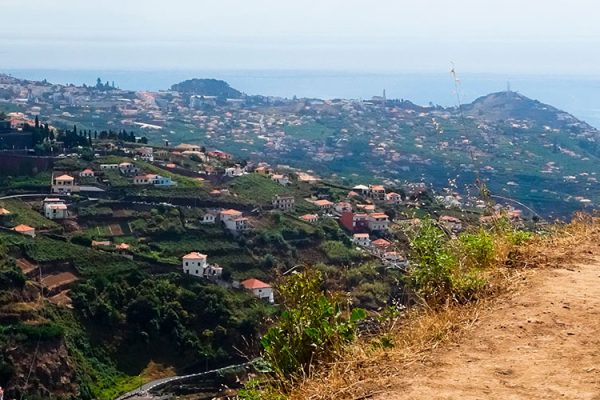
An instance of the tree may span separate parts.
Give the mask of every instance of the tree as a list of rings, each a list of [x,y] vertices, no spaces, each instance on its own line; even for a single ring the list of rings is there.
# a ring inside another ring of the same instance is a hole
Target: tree
[[[35,128],[38,129],[40,125],[39,124],[39,119],[37,115],[35,117]]]

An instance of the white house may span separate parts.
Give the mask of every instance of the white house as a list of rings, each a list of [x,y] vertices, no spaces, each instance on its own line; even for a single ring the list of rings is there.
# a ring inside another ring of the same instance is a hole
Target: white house
[[[343,202],[343,201],[335,204],[335,210],[336,214],[340,214],[347,212],[352,212],[352,204],[347,202]]]
[[[316,214],[306,214],[299,217],[303,220],[310,223],[314,223],[318,222],[319,218],[320,217]]]
[[[241,168],[240,165],[236,164],[234,167],[230,167],[225,169],[225,174],[223,175],[230,177],[235,177],[242,176],[244,173],[244,169]]]
[[[385,194],[385,199],[387,204],[396,205],[398,205],[402,203],[402,198],[400,194],[394,192],[390,192]]]
[[[330,211],[333,207],[334,203],[331,202],[331,201],[323,199],[319,200],[313,201],[313,204],[318,207],[320,211]]]
[[[67,207],[62,200],[53,198],[48,198],[44,200],[43,208],[45,217],[49,219],[63,219],[68,216]]]
[[[214,224],[216,221],[216,215],[213,213],[209,212],[205,214],[199,219],[199,222],[202,224]]]
[[[138,168],[133,164],[128,162],[124,162],[119,164],[119,171],[124,175],[133,175],[138,173],[139,172],[139,168]]]
[[[274,303],[274,296],[272,287],[268,284],[259,280],[254,278],[249,279],[245,280],[240,283],[245,289],[251,291],[253,295],[261,299],[267,300],[270,303]]]
[[[294,209],[295,205],[295,198],[292,196],[282,196],[276,195],[272,200],[272,204],[274,209],[280,209],[278,210],[288,211]]]
[[[273,174],[270,179],[280,184],[285,186],[291,183],[288,177],[284,175],[278,174]]]
[[[153,185],[157,187],[169,187],[177,185],[172,181],[170,177],[166,177],[154,174],[148,174],[144,175],[139,175],[134,177],[132,182],[136,185]]]
[[[353,242],[361,246],[365,247],[369,246],[371,242],[369,236],[369,234],[365,233],[357,233],[353,235]]]
[[[225,226],[229,230],[236,233],[245,231],[250,228],[247,218],[244,218],[242,212],[234,209],[230,209],[228,210],[224,210],[219,213],[219,219]]]
[[[182,257],[182,262],[183,272],[190,275],[212,279],[221,277],[224,269],[216,265],[209,265],[207,262],[207,255],[197,252],[192,252]]]
[[[51,189],[52,193],[68,193],[79,192],[79,186],[76,185],[73,177],[65,174],[57,177],[53,177],[52,182]]]
[[[136,150],[136,152],[139,157],[140,158],[145,161],[152,162],[154,161],[153,150],[153,148],[149,147],[141,147]]]
[[[119,169],[119,165],[117,164],[101,164],[100,167],[101,170],[115,170]]]
[[[225,223],[226,228],[231,231],[237,233],[243,232],[250,229],[249,221],[248,218],[242,217],[237,217],[239,218],[234,218],[226,220]]]
[[[389,223],[389,216],[384,213],[373,213],[368,215],[368,226],[370,231],[384,231],[388,229]]]
[[[150,184],[151,181],[155,175],[149,174],[145,174],[147,175],[139,175],[134,177],[133,179],[133,183],[136,185],[146,185]]]
[[[357,185],[352,188],[352,191],[361,195],[368,195],[369,191],[369,187],[364,185]]]
[[[385,198],[385,187],[382,185],[369,185],[369,193],[372,198],[379,200],[384,200]]]
[[[176,182],[173,182],[171,178],[169,177],[162,176],[158,175],[154,175],[154,177],[151,182],[155,187],[169,187],[176,186]]]
[[[204,276],[204,269],[208,267],[207,260],[207,255],[197,252],[192,252],[182,257],[182,265],[184,273],[200,277]]]
[[[95,175],[93,170],[88,168],[80,172],[79,175],[81,177],[94,177]]]

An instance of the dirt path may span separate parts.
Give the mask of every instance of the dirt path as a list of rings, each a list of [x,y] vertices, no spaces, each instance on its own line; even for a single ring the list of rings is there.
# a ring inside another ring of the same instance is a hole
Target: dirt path
[[[463,400],[484,399],[557,399],[600,400],[600,258],[590,263],[580,264],[564,269],[551,269],[536,271],[524,288],[481,316],[473,330],[465,334],[456,345],[435,350],[427,363],[409,366],[407,372],[394,380],[386,393],[372,397],[378,400],[423,399],[459,399]]]

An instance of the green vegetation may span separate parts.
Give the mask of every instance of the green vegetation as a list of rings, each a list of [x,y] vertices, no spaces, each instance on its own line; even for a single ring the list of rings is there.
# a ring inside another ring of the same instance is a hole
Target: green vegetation
[[[266,176],[259,174],[248,174],[236,178],[232,180],[229,186],[231,191],[241,197],[257,204],[271,204],[272,198],[276,195],[286,196],[294,194],[294,190],[288,187],[283,186]]]
[[[314,140],[318,140],[325,141],[325,139],[331,137],[334,133],[333,129],[332,129],[327,126],[317,122],[312,122],[299,125],[287,125],[285,128],[286,135],[290,136],[296,139]]]
[[[292,378],[303,372],[307,373],[311,366],[336,358],[344,345],[352,340],[356,334],[356,324],[366,316],[364,310],[356,308],[349,312],[343,312],[341,298],[326,294],[323,290],[323,279],[320,273],[315,270],[309,270],[288,277],[278,285],[279,300],[283,307],[283,311],[278,321],[263,337],[261,341],[264,348],[264,356],[277,375],[282,378]]]
[[[361,253],[353,248],[349,244],[338,241],[329,240],[324,242],[320,246],[320,248],[324,253],[329,261],[333,263],[343,264],[347,264],[353,261],[355,261],[361,258]]]

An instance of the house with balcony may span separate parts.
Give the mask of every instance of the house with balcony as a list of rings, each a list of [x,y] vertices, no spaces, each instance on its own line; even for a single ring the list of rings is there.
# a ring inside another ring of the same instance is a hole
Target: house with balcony
[[[80,191],[79,186],[75,184],[75,178],[71,176],[66,174],[55,176],[52,177],[51,191],[52,193],[67,194],[75,193]]]
[[[388,215],[384,213],[373,213],[368,215],[368,226],[370,231],[385,231],[388,229],[390,221]]]
[[[208,267],[207,260],[207,255],[197,252],[192,252],[187,254],[182,257],[182,267],[184,273],[200,277],[204,276],[204,269]]]
[[[368,233],[357,233],[355,234],[354,234],[352,239],[354,243],[355,243],[360,246],[364,247],[368,247],[371,243],[370,238]]]
[[[276,209],[284,211],[290,211],[294,209],[295,205],[295,198],[292,196],[282,196],[276,195],[272,200],[272,204],[274,209]]]

